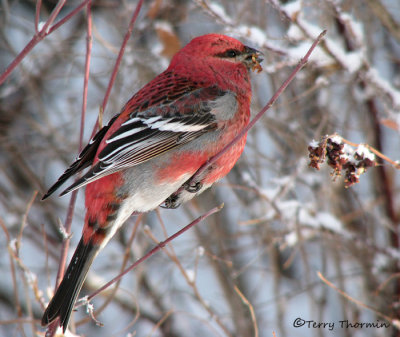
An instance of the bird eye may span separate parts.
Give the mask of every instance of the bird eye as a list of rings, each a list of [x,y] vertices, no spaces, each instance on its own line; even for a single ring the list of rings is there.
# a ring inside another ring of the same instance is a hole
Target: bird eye
[[[235,57],[240,53],[236,50],[231,49],[227,51],[226,51],[225,55],[227,56],[225,57],[233,58]]]

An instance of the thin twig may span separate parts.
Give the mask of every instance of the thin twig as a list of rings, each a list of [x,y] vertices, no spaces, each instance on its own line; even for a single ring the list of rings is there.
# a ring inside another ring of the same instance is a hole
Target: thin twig
[[[16,252],[18,256],[19,254],[19,247],[20,249],[23,233],[23,232],[27,224],[27,220],[28,214],[37,196],[38,192],[39,191],[34,191],[34,192],[31,198],[28,203],[24,214],[19,232],[17,238],[16,247],[17,251]]]
[[[42,2],[42,0],[37,0],[36,4],[35,15],[35,29],[36,35],[39,31],[39,27],[40,13]]]
[[[148,336],[149,337],[151,337],[169,317],[173,314],[173,310],[172,309],[168,311],[167,311],[159,321],[154,326]]]
[[[41,224],[41,230],[43,238],[43,249],[45,253],[45,268],[47,276],[47,282],[50,283],[49,278],[49,252],[48,239],[44,224]],[[43,310],[45,308],[44,301],[44,297],[42,297],[41,305]]]
[[[139,0],[134,13],[130,21],[127,32],[126,33],[120,49],[119,52],[108,86],[103,100],[102,106],[102,110],[105,111],[106,105],[107,105],[110,94],[115,81],[119,66],[122,60],[123,55],[128,41],[132,33],[136,20],[141,9],[142,3],[143,5],[143,0]]]
[[[39,30],[38,35],[41,37],[46,37],[44,36],[48,35],[48,30],[55,20],[57,16],[65,4],[67,0],[59,0],[57,4],[53,10],[49,17],[43,26],[42,29]]]
[[[69,20],[85,7],[91,0],[84,0],[83,2],[68,14],[63,18],[52,26],[48,31],[48,34],[52,33],[54,31],[64,24],[66,22]]]
[[[365,143],[360,144],[352,142],[346,139],[341,136],[336,134],[331,135],[326,138],[330,138],[335,136],[339,136],[343,142],[351,146],[356,148],[361,145],[362,145],[368,149],[369,151],[373,153],[378,157],[392,165],[395,169],[400,169],[400,163],[391,159],[370,145]]]
[[[338,288],[324,277],[321,272],[317,272],[318,277],[326,284],[337,292],[342,296],[351,302],[363,308],[373,311],[377,316],[382,318],[390,322],[399,329],[399,324],[398,320],[392,318],[378,311],[372,307],[352,297],[342,290]]]
[[[10,234],[8,231],[6,226],[1,218],[0,219],[0,225],[4,231],[7,242],[7,244],[9,255],[10,263],[11,275],[13,287],[14,294],[15,308],[18,317],[21,318],[22,316],[22,311],[19,300],[19,296],[17,284],[16,273],[14,264],[13,255],[12,250],[11,252],[12,247],[10,247],[11,241]]]
[[[90,1],[87,6],[87,33],[85,66],[84,80],[83,91],[82,103],[81,120],[80,127],[79,148],[79,152],[81,152],[83,145],[83,137],[85,125],[85,120],[87,104],[88,85],[90,73],[90,65],[92,45],[92,24],[91,5]]]
[[[374,294],[375,296],[379,296],[379,293],[383,291],[388,285],[391,281],[400,279],[400,273],[396,273],[391,275],[379,285]]]
[[[29,53],[34,47],[48,35],[58,28],[70,19],[80,11],[90,0],[85,0],[76,8],[65,17],[56,24],[50,28],[50,23],[53,23],[57,15],[62,8],[61,4],[63,5],[66,0],[62,1],[64,2],[59,2],[49,18],[44,25],[41,30],[37,32],[23,49],[13,60],[7,67],[0,77],[0,85],[4,82],[13,71]]]
[[[22,272],[24,277],[24,287],[27,313],[29,317],[33,317],[31,301],[29,294],[29,290],[30,286],[33,288],[35,296],[38,300],[38,292],[37,283],[32,280],[32,284],[30,285],[27,281],[27,275],[33,275],[28,269],[22,262],[20,255],[20,249],[22,242],[23,233],[27,225],[27,221],[28,215],[37,196],[38,192],[34,191],[33,195],[29,201],[26,207],[21,224],[19,232],[15,241],[15,246],[11,247],[9,243],[8,247],[9,253],[13,260],[15,260],[17,264]],[[33,335],[37,334],[36,333],[36,327],[34,323],[31,323],[32,331]],[[22,315],[22,312],[20,310],[19,304],[17,304],[18,310],[18,314]],[[13,282],[14,280],[15,274],[13,277]],[[21,324],[21,331],[23,331]]]
[[[239,296],[242,301],[249,309],[253,325],[254,329],[254,336],[257,337],[259,336],[258,326],[257,324],[256,317],[254,309],[252,305],[244,295],[239,289],[236,285],[234,285],[234,289]]]

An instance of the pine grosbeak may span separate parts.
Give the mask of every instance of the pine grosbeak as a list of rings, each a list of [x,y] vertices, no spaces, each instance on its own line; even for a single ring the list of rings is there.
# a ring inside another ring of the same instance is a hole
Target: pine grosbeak
[[[233,139],[249,122],[251,93],[249,70],[262,61],[259,52],[230,37],[217,34],[209,34],[195,38],[174,56],[168,68],[137,92],[116,116],[94,136],[75,161],[42,198],[45,199],[74,174],[89,166],[89,171],[64,191],[62,195],[86,185],[85,201],[86,213],[82,236],[62,281],[42,317],[42,325],[47,325],[59,317],[59,326],[66,330],[71,313],[92,261],[132,213],[147,212],[161,205],[172,208],[198,195],[229,172],[242,153],[246,140],[245,136],[231,147],[228,151],[190,184],[187,183],[200,167]]]

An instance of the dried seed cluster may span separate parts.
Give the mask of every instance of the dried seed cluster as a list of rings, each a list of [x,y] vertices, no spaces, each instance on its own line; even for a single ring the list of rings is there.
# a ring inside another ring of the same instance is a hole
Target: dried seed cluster
[[[349,187],[358,182],[361,174],[365,173],[368,167],[372,167],[376,165],[375,156],[366,146],[361,144],[356,149],[344,143],[340,136],[335,135],[323,137],[320,142],[313,140],[308,147],[310,162],[309,166],[320,170],[320,165],[326,161],[329,166],[333,168],[332,176],[336,179],[344,171],[345,183],[345,187]]]

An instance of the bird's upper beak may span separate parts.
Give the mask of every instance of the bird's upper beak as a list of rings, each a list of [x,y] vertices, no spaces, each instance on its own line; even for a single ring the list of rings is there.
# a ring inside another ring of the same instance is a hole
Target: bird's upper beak
[[[253,48],[246,46],[244,51],[242,55],[243,55],[244,59],[243,61],[247,68],[250,70],[250,69],[254,71],[261,72],[262,68],[260,64],[263,60],[262,55],[263,57],[263,53]]]

